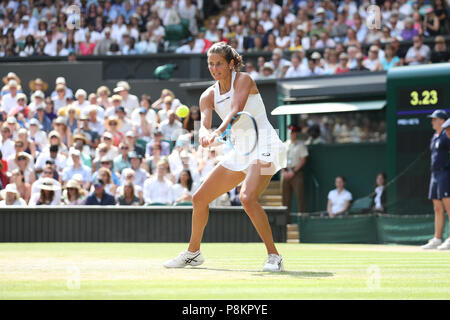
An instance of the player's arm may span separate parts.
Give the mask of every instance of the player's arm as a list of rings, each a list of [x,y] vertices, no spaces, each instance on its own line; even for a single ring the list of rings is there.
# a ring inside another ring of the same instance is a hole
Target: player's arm
[[[200,110],[200,122],[199,137],[199,141],[202,147],[207,147],[209,144],[208,138],[210,134],[209,130],[211,129],[212,117],[212,113],[214,102],[214,91],[210,87],[201,95],[199,104]]]
[[[255,85],[253,80],[248,74],[244,73],[239,73],[235,80],[233,97],[231,103],[231,110],[229,114],[224,118],[222,124],[214,132],[219,136],[223,133],[234,116],[239,112],[243,111],[248,98],[248,96]]]

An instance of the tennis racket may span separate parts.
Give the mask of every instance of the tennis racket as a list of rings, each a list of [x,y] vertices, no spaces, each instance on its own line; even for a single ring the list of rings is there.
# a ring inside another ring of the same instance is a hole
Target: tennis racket
[[[256,121],[252,115],[246,111],[242,111],[237,113],[236,115],[228,125],[226,129],[221,136],[216,138],[215,141],[221,143],[227,144],[234,150],[241,155],[246,156],[253,152],[257,146],[258,140],[258,130]]]

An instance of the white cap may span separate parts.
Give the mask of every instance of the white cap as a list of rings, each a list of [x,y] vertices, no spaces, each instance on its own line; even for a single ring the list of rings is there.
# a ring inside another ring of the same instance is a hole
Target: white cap
[[[66,81],[64,77],[58,77],[56,80],[55,84],[64,84],[65,86],[66,82]]]
[[[315,12],[316,16],[318,14],[325,13],[325,12],[324,8],[320,7],[318,7]]]
[[[80,150],[76,149],[73,147],[71,147],[69,151],[69,156],[75,155],[76,156],[81,156],[81,154]]]
[[[86,99],[87,96],[87,92],[86,91],[82,89],[78,89],[75,94],[76,99],[79,95],[83,95]]]

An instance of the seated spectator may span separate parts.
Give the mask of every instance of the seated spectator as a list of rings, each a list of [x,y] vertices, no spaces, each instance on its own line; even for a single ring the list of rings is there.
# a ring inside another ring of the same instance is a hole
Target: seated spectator
[[[137,206],[141,205],[140,204],[140,199],[135,195],[134,186],[132,182],[126,182],[123,187],[123,191],[118,199],[118,205]]]
[[[258,79],[275,79],[276,77],[274,73],[274,70],[270,62],[266,62],[262,68],[263,72],[262,76],[259,76]]]
[[[393,67],[400,66],[401,61],[399,57],[398,56],[394,56],[394,49],[392,45],[386,45],[385,52],[385,57],[381,59],[381,65],[383,70],[387,70]]]
[[[167,172],[165,162],[161,161],[157,164],[156,176],[148,178],[145,182],[143,188],[144,200],[146,204],[157,203],[164,203],[168,205],[172,204],[174,200],[172,188],[172,182],[165,178]]]
[[[135,151],[141,158],[144,158],[145,156],[145,151],[143,147],[137,143],[137,139],[136,136],[133,131],[128,131],[126,134],[125,142],[129,148],[129,152]]]
[[[404,20],[404,23],[405,27],[401,33],[402,40],[407,41],[413,40],[414,37],[418,35],[419,35],[419,33],[414,27],[414,22],[412,18],[408,17]]]
[[[135,178],[135,173],[133,169],[129,168],[125,168],[123,171],[123,175],[121,179],[121,185],[117,188],[116,193],[116,199],[117,199],[123,194],[124,190],[124,185],[130,182],[131,183],[133,184],[133,188],[135,195],[139,200],[139,204],[144,204],[142,187],[134,184]]]
[[[158,164],[162,156],[161,157],[162,148],[161,144],[154,142],[150,147],[151,153],[152,155],[147,156],[145,161],[145,165],[147,169],[147,172],[151,175],[155,173],[156,171],[157,164]]]
[[[229,195],[230,201],[232,206],[241,206],[242,204],[240,200],[240,193],[242,185],[242,183],[241,183],[229,192],[231,194]]]
[[[356,66],[350,71],[370,71],[369,69],[365,67],[363,61],[364,63],[364,55],[360,52],[358,52],[355,57],[356,61]]]
[[[53,178],[43,178],[40,183],[36,186],[40,191],[33,194],[32,195],[28,205],[32,206],[37,205],[60,205],[60,198],[56,197],[56,192],[61,190],[60,186],[54,183]]]
[[[286,72],[285,77],[286,78],[302,77],[306,75],[306,70],[301,63],[302,61],[300,54],[298,52],[294,52],[291,56],[291,65]]]
[[[123,142],[119,145],[119,149],[120,153],[117,157],[114,158],[113,165],[114,171],[120,174],[122,173],[122,171],[126,168],[130,168],[131,164],[128,157],[129,150],[129,146],[124,142]]]
[[[346,181],[343,176],[336,176],[335,183],[336,189],[330,191],[328,195],[328,199],[327,212],[330,217],[333,218],[340,215],[345,215],[350,206],[352,199],[352,194],[345,189],[345,185]]]
[[[77,173],[82,174],[84,187],[87,189],[89,187],[91,179],[91,169],[83,164],[81,162],[81,152],[78,150],[72,147],[69,153],[69,157],[71,157],[73,164],[68,166],[63,169],[62,176],[62,181],[67,182],[74,177],[72,176]]]
[[[384,173],[379,173],[376,178],[376,180],[375,189],[372,197],[371,208],[378,212],[382,213],[386,212],[386,181],[387,183],[386,174]]]
[[[26,206],[27,204],[25,200],[21,198],[19,193],[14,184],[8,184],[4,189],[0,191],[0,198],[2,199],[0,202],[0,207],[9,206]]]
[[[96,44],[94,41],[91,41],[91,36],[90,32],[86,32],[85,35],[85,41],[81,42],[79,45],[78,54],[83,55],[92,55],[94,52]]]
[[[19,169],[13,169],[11,173],[10,184],[13,184],[18,192],[19,192],[20,198],[22,198],[27,203],[29,202],[31,195],[31,184],[25,181],[24,173]]]
[[[106,166],[110,166],[111,161],[107,159],[102,159],[105,161],[102,161],[102,166],[98,171],[93,174],[92,179],[94,181],[98,179],[100,179],[104,182],[105,186],[105,191],[113,196],[115,196],[117,188],[120,184],[120,179],[115,175],[114,171],[112,171]],[[94,188],[91,185],[91,190],[92,192]],[[114,174],[114,179],[113,177]]]
[[[161,156],[168,156],[170,153],[170,143],[166,141],[162,141],[163,137],[162,133],[160,130],[156,130],[153,134],[153,140],[147,143],[145,153],[145,157],[148,157],[153,155],[152,150],[152,146],[153,144],[157,144],[161,145]]]
[[[378,57],[379,52],[379,48],[377,46],[373,45],[371,45],[369,51],[368,57],[367,59],[363,61],[363,65],[368,69],[371,71],[377,71],[381,70],[382,67],[380,61]]]
[[[65,187],[64,186],[65,189],[63,193],[63,203],[66,205],[83,205],[85,201],[85,195],[83,191],[77,181],[76,181],[72,179],[67,182],[67,183]]]
[[[58,171],[61,172],[66,166],[66,162],[67,158],[61,153],[60,154],[58,145],[52,145],[51,143],[48,149],[44,149],[39,155],[34,166],[37,174],[41,173],[45,166],[46,166],[46,162],[49,160],[53,160],[56,165]]]
[[[57,202],[61,202],[61,183],[57,180],[56,180],[54,176],[55,172],[52,164],[46,164],[44,169],[43,169],[42,173],[39,177],[31,186],[31,195],[35,194],[40,192],[39,185],[41,185],[44,180],[44,179],[48,178],[52,180],[53,184],[54,185],[58,187],[59,187],[59,189],[55,191],[55,197]]]
[[[443,36],[437,36],[435,39],[435,44],[434,49],[431,54],[431,59],[430,59],[432,63],[449,62],[450,62],[450,54],[447,50],[445,39]]]
[[[427,45],[423,44],[423,40],[422,36],[414,36],[413,41],[413,47],[409,48],[405,57],[405,63],[409,65],[414,65],[425,64],[429,62],[430,57],[431,53],[430,49]]]
[[[320,126],[316,124],[314,124],[308,129],[308,133],[309,137],[305,142],[306,145],[312,145],[325,143],[325,140],[321,137],[321,133]]]
[[[183,169],[179,176],[178,183],[174,184],[172,192],[173,192],[173,198],[175,203],[180,202],[192,202],[192,195],[196,190],[198,186],[194,181],[192,177],[191,173],[189,169]]]
[[[328,59],[325,59],[325,63],[323,67],[324,69],[324,74],[328,74],[328,75],[337,73],[336,72],[336,70],[338,66],[338,54],[336,50],[333,49],[329,50]]]
[[[105,182],[100,179],[96,179],[93,184],[94,188],[94,191],[90,194],[87,196],[85,204],[88,205],[103,205],[101,206],[110,205],[115,205],[116,203],[114,197],[110,194],[109,194],[104,190],[105,188]]]
[[[422,28],[423,32],[423,35],[427,37],[432,37],[436,36],[440,34],[440,21],[431,5],[424,7],[425,16],[423,20],[423,24]]]
[[[119,94],[122,98],[122,105],[125,109],[127,115],[130,116],[135,109],[139,108],[139,101],[136,95],[131,94],[130,92],[131,88],[127,81],[120,81],[115,85],[117,85],[115,89],[114,88],[114,93],[115,93]]]
[[[138,186],[143,187],[144,183],[147,179],[148,175],[146,171],[141,168],[141,161],[142,157],[134,151],[130,151],[132,152],[129,152],[128,157],[130,159],[131,167],[130,167],[134,172],[135,177],[134,182],[135,187]],[[121,181],[125,181],[125,175],[123,170],[122,172]]]
[[[336,69],[336,74],[339,74],[346,73],[350,71],[350,69],[348,66],[348,56],[346,53],[342,52],[339,56],[339,64]]]
[[[182,123],[178,120],[176,115],[174,111],[172,110],[168,110],[167,113],[167,119],[162,121],[161,122],[159,128],[163,135],[163,139],[170,141],[176,141],[178,137],[182,132]]]
[[[15,167],[23,172],[23,176],[26,183],[33,183],[36,179],[34,172],[32,168],[32,163],[33,159],[32,158],[28,153],[24,152],[20,152],[16,154],[14,159]],[[8,163],[8,166],[9,170],[13,170],[13,167],[12,169]]]
[[[86,137],[86,142],[90,147],[95,149],[98,145],[100,141],[99,133],[94,130],[91,130],[89,124],[89,119],[88,115],[86,115],[80,114],[79,119],[78,117],[79,125],[80,123],[79,128],[75,129],[73,133],[74,135],[81,134]]]

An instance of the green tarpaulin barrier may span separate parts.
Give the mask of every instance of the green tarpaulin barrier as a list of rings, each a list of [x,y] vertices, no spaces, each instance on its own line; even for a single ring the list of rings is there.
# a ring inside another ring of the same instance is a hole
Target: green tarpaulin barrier
[[[294,221],[298,222],[301,243],[364,243],[405,244],[414,245],[425,244],[434,234],[434,215],[396,215],[366,214],[364,215],[353,215],[336,218],[309,216],[295,217]],[[446,221],[443,238],[447,238],[449,233],[448,228],[448,222]]]
[[[353,215],[351,216],[334,218],[324,217],[312,217],[300,218],[299,224],[300,238],[300,242],[308,243],[377,243],[377,239],[375,215],[366,215],[362,216],[358,215]]]
[[[415,244],[425,244],[434,234],[434,215],[418,215],[420,216],[412,215],[405,216],[383,215],[378,215],[376,219],[377,221],[377,233],[379,243]],[[444,238],[448,238],[448,225],[447,223],[444,232]]]

